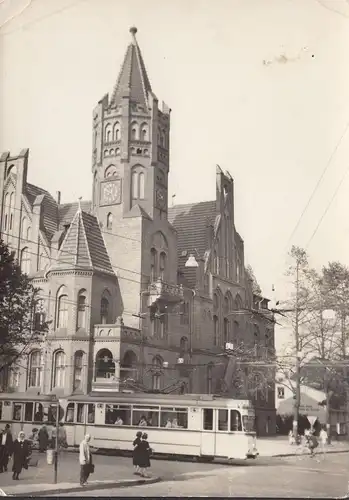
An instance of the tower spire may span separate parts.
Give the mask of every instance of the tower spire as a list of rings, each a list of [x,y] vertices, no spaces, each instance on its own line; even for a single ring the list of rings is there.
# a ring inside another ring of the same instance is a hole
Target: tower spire
[[[111,98],[111,104],[116,104],[124,97],[128,97],[131,101],[142,105],[148,107],[149,100],[149,96],[152,92],[151,86],[145,67],[144,61],[136,38],[137,28],[133,26],[129,29],[132,37],[131,43],[128,45],[122,66],[115,86]]]

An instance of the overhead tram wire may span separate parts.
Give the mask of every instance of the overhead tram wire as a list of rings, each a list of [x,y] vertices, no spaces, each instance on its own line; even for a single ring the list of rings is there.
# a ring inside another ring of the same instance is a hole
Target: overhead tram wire
[[[288,247],[302,220],[312,201],[325,175],[328,170],[337,151],[341,143],[349,128],[349,121],[348,121],[343,132],[340,137],[325,166],[306,204],[289,238],[287,243],[287,247]]]
[[[343,175],[333,195],[321,217],[319,221],[306,246],[306,250],[308,248],[310,244],[317,232],[320,226],[326,215],[337,195],[349,171],[349,164]]]
[[[296,232],[316,193],[324,177],[332,163],[333,159],[339,148],[345,136],[349,129],[349,120],[348,120],[345,127],[330,156],[310,196],[305,206],[300,215],[298,220],[291,233],[285,246],[285,251],[288,251],[288,248]],[[308,247],[311,240],[315,235],[322,220],[321,220],[317,227],[307,245]],[[336,195],[340,187],[340,185],[337,189]],[[340,184],[345,180],[343,179]],[[334,201],[332,199],[331,203]],[[323,217],[326,215],[324,213]],[[344,177],[345,179],[346,173]]]

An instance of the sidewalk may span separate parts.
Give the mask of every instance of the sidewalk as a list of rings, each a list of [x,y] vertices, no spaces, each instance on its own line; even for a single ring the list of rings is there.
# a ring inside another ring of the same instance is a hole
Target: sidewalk
[[[297,445],[290,445],[286,436],[285,437],[265,438],[257,438],[257,448],[260,457],[284,457],[296,455]],[[332,444],[328,445],[327,444],[326,453],[338,453],[349,452],[349,443],[346,441],[333,441]]]
[[[133,474],[133,469],[131,459],[129,465],[125,465],[116,457],[112,458],[94,455],[95,473],[91,475],[87,485],[83,487],[80,486],[79,481],[80,466],[78,462],[77,455],[67,452],[61,452],[59,459],[57,484],[53,484],[54,474],[53,465],[47,465],[46,454],[40,454],[34,455],[39,457],[39,462],[37,467],[31,467],[27,470],[23,470],[18,481],[13,481],[11,469],[13,463],[9,462],[9,472],[0,474],[0,488],[6,495],[15,496],[48,496],[54,494],[64,494],[75,491],[81,491],[82,497],[84,491],[90,490],[132,486],[148,483],[160,482],[160,478],[154,476],[150,478],[142,478]]]

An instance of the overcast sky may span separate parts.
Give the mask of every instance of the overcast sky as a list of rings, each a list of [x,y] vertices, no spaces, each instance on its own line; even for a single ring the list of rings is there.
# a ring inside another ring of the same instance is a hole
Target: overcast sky
[[[282,279],[287,251],[291,244],[306,246],[326,209],[328,210],[308,248],[312,263],[317,266],[335,259],[349,265],[349,174],[344,180],[331,206],[330,202],[349,165],[349,130],[344,136],[311,203],[293,236],[293,231],[310,196],[349,122],[349,3],[345,0],[132,0],[13,0],[11,13],[3,8],[2,12],[3,18],[15,17],[3,26],[1,33],[0,149],[16,153],[23,148],[30,147],[29,181],[53,192],[62,190],[62,203],[91,198],[91,141],[92,109],[101,97],[112,90],[130,37],[129,27],[135,25],[139,29],[137,35],[154,93],[171,107],[171,169],[169,195],[176,194],[177,204],[215,199],[215,164],[234,176],[236,226],[245,241],[246,262],[252,265],[265,294],[271,296],[271,285],[276,283],[276,295],[282,294]]]

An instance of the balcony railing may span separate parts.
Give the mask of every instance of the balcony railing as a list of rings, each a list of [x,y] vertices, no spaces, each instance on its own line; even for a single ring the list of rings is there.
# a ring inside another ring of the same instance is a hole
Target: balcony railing
[[[149,306],[153,303],[158,300],[163,300],[169,302],[178,302],[182,300],[184,296],[183,291],[183,286],[175,284],[170,284],[164,281],[160,278],[156,279],[158,280],[152,282],[148,287],[149,295]]]

